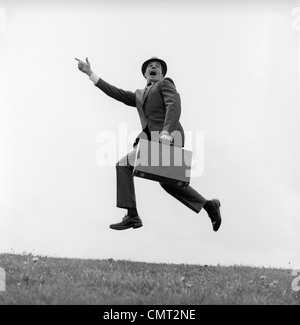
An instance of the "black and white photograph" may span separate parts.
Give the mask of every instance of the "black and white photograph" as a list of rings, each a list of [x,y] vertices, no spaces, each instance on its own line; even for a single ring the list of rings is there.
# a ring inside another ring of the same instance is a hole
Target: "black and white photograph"
[[[201,305],[300,305],[300,293],[300,0],[0,0],[0,305],[100,305],[96,320],[196,320],[201,318]]]

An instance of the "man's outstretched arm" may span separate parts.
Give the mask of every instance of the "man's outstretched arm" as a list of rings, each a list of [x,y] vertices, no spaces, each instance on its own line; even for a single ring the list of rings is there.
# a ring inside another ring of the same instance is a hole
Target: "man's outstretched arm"
[[[111,85],[102,79],[100,78],[92,71],[90,62],[89,62],[88,58],[86,58],[86,62],[80,60],[76,58],[74,59],[78,61],[78,69],[82,72],[88,75],[90,80],[100,89],[106,94],[111,97],[117,100],[122,102],[127,105],[132,106],[136,106],[135,94],[133,92],[120,89],[112,85]]]

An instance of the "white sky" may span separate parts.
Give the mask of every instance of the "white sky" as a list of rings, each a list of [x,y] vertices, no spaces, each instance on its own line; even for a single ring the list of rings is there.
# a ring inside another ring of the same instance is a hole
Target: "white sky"
[[[292,14],[294,8],[300,7],[299,1],[220,1],[121,1],[113,0],[65,1],[1,0],[0,48],[0,252],[32,252],[45,255],[85,258],[109,258],[156,262],[208,264],[241,264],[288,267],[300,266],[299,174],[299,41],[300,29],[294,28],[296,16]],[[144,224],[143,229],[118,232],[109,229],[109,224],[120,221],[126,211],[116,208],[116,178],[114,166],[101,167],[97,163],[97,154],[101,145],[96,139],[100,132],[109,131],[116,135],[116,155],[121,157],[119,128],[125,126],[129,134],[138,135],[140,124],[136,110],[113,100],[94,87],[85,75],[79,72],[74,58],[89,59],[95,72],[105,80],[121,88],[133,91],[146,85],[140,70],[141,64],[152,56],[159,56],[168,63],[168,74],[174,81],[182,100],[182,125],[193,136],[186,148],[196,151],[195,132],[204,132],[204,173],[191,179],[191,185],[205,197],[221,199],[223,224],[219,232],[214,233],[205,211],[196,214],[162,190],[157,183],[135,178],[138,209]]]

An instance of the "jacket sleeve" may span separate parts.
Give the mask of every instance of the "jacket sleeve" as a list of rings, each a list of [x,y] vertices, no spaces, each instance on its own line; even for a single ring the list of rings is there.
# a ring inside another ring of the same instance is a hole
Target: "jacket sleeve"
[[[126,91],[122,89],[120,89],[112,85],[111,85],[102,79],[100,78],[96,84],[94,85],[97,87],[102,90],[105,94],[129,106],[131,106],[135,107],[136,105],[135,93],[134,93],[130,91]]]
[[[175,85],[172,79],[168,78],[164,78],[162,83],[161,90],[166,110],[165,118],[164,123],[162,134],[169,134],[176,130],[178,125],[181,113],[181,101],[180,96],[176,89]]]

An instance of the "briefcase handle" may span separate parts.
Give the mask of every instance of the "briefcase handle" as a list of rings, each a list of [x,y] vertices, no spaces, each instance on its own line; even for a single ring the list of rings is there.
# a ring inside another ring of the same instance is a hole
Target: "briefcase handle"
[[[170,144],[170,146],[174,146],[174,138],[172,138],[172,140]],[[159,139],[159,143],[162,144],[162,142],[160,138]]]

